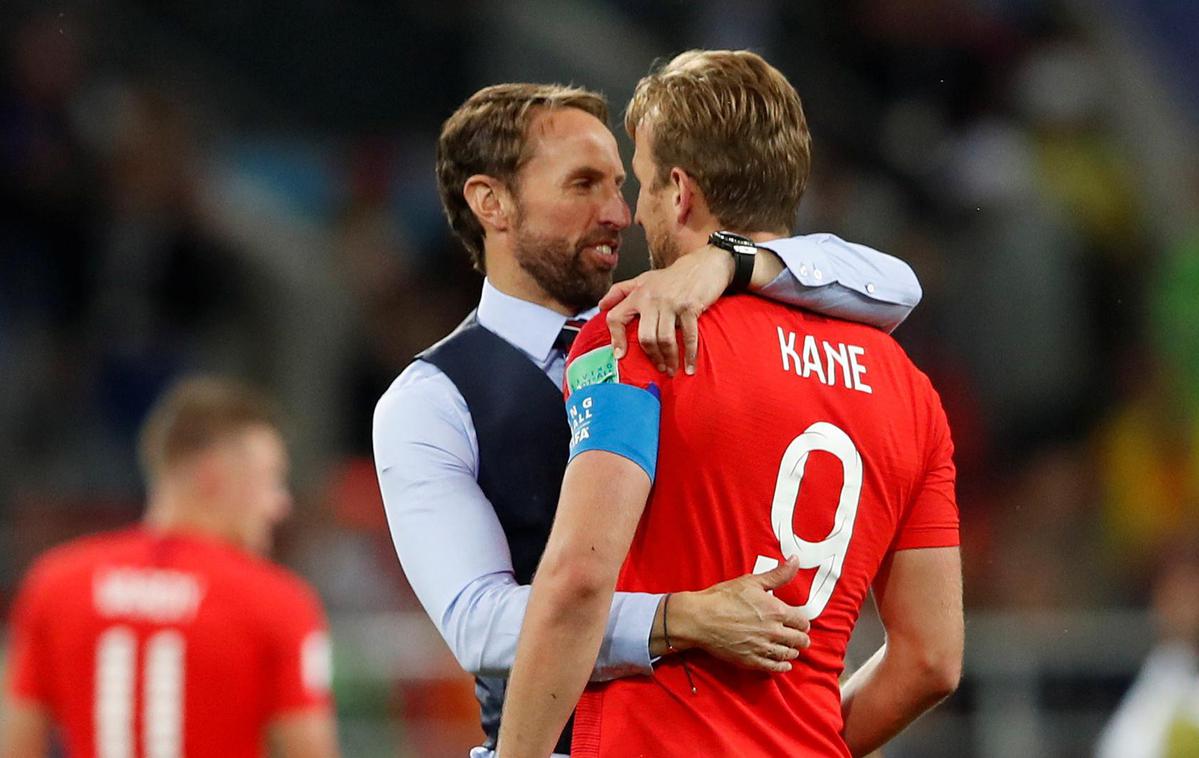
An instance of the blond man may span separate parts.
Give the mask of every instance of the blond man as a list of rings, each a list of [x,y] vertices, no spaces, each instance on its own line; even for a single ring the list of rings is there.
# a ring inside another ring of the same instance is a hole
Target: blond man
[[[544,758],[575,703],[574,757],[593,756],[864,756],[956,687],[961,663],[963,630],[952,444],[939,397],[894,341],[878,330],[748,297],[723,298],[701,320],[697,375],[662,375],[634,339],[620,361],[604,324],[587,325],[572,349],[565,375],[572,448],[552,533],[536,575],[511,679],[499,745],[501,758]],[[645,228],[654,267],[668,266],[709,240],[751,258],[757,246],[788,235],[806,184],[811,143],[799,97],[785,78],[758,55],[745,51],[691,51],[640,81],[627,112],[625,127],[636,142],[633,168],[640,186],[636,220]],[[587,686],[612,591],[669,593],[795,563],[803,573],[774,592],[810,620],[809,645],[787,671],[766,676],[687,649],[687,642],[664,629],[666,648],[679,654],[661,660],[652,675]],[[842,689],[838,684],[852,627],[872,586],[887,633],[887,643]]]

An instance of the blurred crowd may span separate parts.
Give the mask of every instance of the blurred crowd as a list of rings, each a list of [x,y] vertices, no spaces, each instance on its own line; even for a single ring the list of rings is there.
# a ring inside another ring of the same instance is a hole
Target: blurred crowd
[[[173,377],[191,370],[227,371],[258,381],[277,394],[291,419],[300,507],[280,555],[316,583],[333,615],[417,609],[391,550],[368,454],[373,403],[413,354],[450,329],[471,308],[480,286],[440,215],[431,170],[439,122],[472,90],[500,78],[564,78],[607,91],[616,114],[650,60],[691,46],[756,48],[789,76],[803,98],[814,137],[814,170],[798,229],[836,233],[908,260],[925,286],[924,302],[895,335],[939,388],[956,437],[968,609],[1032,611],[1144,605],[1165,546],[1199,540],[1199,163],[1173,162],[1163,173],[1144,169],[1140,149],[1171,136],[1137,99],[1161,84],[1127,78],[1128,67],[1075,3],[862,0],[848,3],[714,2],[645,4],[611,0],[502,11],[409,2],[351,23],[329,4],[300,4],[282,30],[254,11],[190,3],[154,12],[131,1],[0,12],[0,607],[33,553],[66,537],[133,519],[141,507],[132,436],[151,401]],[[383,680],[341,696],[344,709],[405,715],[454,712],[470,726],[470,698],[433,672],[399,690]],[[588,29],[621,33],[620,50],[644,53],[630,77],[584,37]],[[338,664],[367,671],[375,667],[378,630],[342,648]],[[555,76],[552,55],[521,53],[556,37],[578,60]],[[640,231],[630,230],[621,272],[629,276],[645,265]],[[304,41],[238,52],[269,31]],[[371,28],[419,31],[357,43]],[[482,57],[506,49],[494,69]]]

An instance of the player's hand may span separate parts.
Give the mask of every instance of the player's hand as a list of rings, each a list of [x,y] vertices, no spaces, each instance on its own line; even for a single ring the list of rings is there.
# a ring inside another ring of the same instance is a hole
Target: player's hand
[[[687,374],[694,374],[698,347],[698,316],[717,300],[731,282],[734,266],[732,258],[727,252],[710,246],[680,257],[669,268],[646,272],[633,279],[615,284],[600,302],[601,309],[608,310],[607,321],[616,357],[621,359],[626,351],[626,325],[639,314],[638,340],[650,361],[660,370],[673,375],[679,364],[679,351],[676,330],[682,329],[684,367]]]
[[[789,583],[799,570],[798,561],[794,558],[763,574],[750,574],[718,584],[700,592],[680,593],[671,597],[669,625],[673,644],[676,634],[689,646],[700,647],[713,656],[746,668],[775,672],[789,671],[802,650],[810,646],[809,621],[800,611],[775,597],[771,591]]]

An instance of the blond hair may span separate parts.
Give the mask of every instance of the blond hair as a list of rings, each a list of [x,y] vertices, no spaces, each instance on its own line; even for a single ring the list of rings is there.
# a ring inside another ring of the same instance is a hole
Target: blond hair
[[[792,230],[810,169],[810,136],[799,95],[782,74],[754,52],[692,50],[681,54],[640,80],[626,111],[625,128],[633,138],[640,123],[649,127],[656,170],[654,190],[666,183],[674,166],[685,170],[698,184],[712,213],[724,228],[746,232]]]
[[[194,377],[180,381],[167,390],[150,411],[141,429],[139,437],[139,455],[144,474],[149,483],[191,457],[238,433],[255,426],[279,427],[278,415],[272,403],[255,389],[233,380],[215,377]]]
[[[450,226],[466,247],[476,269],[484,273],[483,245],[484,231],[465,199],[463,191],[466,180],[473,175],[482,174],[498,179],[515,190],[518,171],[530,157],[528,128],[535,114],[542,109],[577,108],[608,124],[607,100],[600,94],[580,88],[549,84],[509,83],[490,86],[475,93],[445,121],[437,145],[436,170],[442,205]]]

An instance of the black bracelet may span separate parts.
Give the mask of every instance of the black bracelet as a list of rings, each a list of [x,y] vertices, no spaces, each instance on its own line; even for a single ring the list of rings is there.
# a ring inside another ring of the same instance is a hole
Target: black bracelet
[[[671,644],[668,628],[668,607],[670,598],[673,593],[668,593],[663,597],[662,608],[663,634],[668,653],[676,653],[680,652]],[[692,695],[696,695],[697,691],[687,662],[686,657],[681,657],[681,663]]]
[[[678,652],[671,643],[668,628],[668,606],[672,593],[668,593],[664,596],[663,603],[663,630],[664,640],[668,653],[674,653]]]

